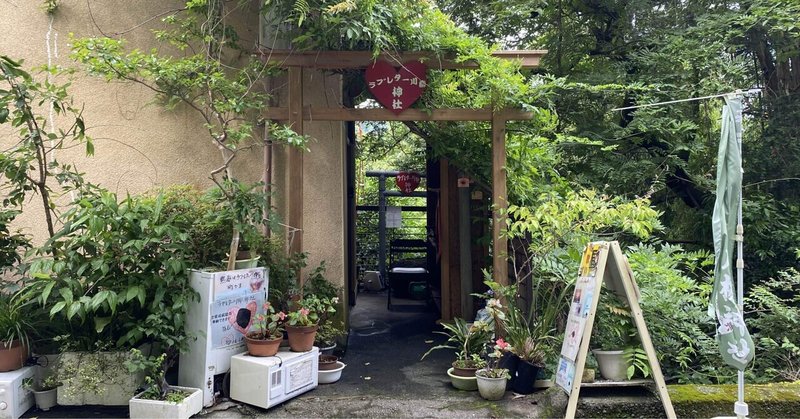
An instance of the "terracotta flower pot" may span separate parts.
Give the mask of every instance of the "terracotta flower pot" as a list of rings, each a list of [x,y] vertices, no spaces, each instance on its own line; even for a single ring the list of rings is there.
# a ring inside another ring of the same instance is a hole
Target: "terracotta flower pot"
[[[245,338],[248,351],[251,356],[260,357],[274,356],[278,351],[282,341],[282,337],[271,339],[258,339],[252,338],[248,334]]]
[[[319,356],[319,360],[318,369],[322,371],[332,370],[338,367],[338,357],[333,355],[327,355],[323,354]]]
[[[290,350],[294,352],[306,352],[312,349],[318,326],[319,325],[307,326],[291,326],[287,325],[286,329],[288,336]]]
[[[476,367],[458,367],[457,365],[458,361],[452,363],[453,370],[452,373],[453,375],[463,377],[474,377],[476,372],[479,369]]]
[[[4,372],[16,370],[22,368],[27,357],[28,351],[26,346],[22,345],[21,341],[17,340],[13,340],[10,346],[6,346],[6,342],[0,342],[0,372]]]

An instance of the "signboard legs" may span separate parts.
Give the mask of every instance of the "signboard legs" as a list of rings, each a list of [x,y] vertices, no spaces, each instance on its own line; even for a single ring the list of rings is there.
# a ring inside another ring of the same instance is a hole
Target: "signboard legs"
[[[646,353],[654,381],[668,419],[676,417],[659,364],[639,303],[639,291],[634,279],[632,271],[617,242],[593,242],[587,246],[581,266],[581,271],[571,305],[564,345],[562,349],[562,354],[557,371],[557,382],[569,395],[565,417],[571,419],[575,417],[583,372],[588,352],[596,313],[601,296],[600,289],[604,285],[619,296],[622,300],[627,302],[643,348]],[[584,323],[574,337],[576,324]],[[575,354],[575,345],[580,344]]]

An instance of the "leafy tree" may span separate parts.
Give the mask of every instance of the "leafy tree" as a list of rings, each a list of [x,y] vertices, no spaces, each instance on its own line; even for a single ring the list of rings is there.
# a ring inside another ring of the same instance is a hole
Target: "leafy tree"
[[[244,49],[233,26],[225,18],[236,8],[243,7],[244,3],[218,0],[192,0],[186,2],[184,8],[164,18],[165,22],[172,25],[172,30],[155,31],[155,38],[171,47],[163,50],[155,48],[148,52],[137,50],[126,51],[124,40],[101,37],[74,40],[72,57],[84,65],[90,73],[112,80],[136,83],[147,87],[157,94],[167,108],[185,106],[195,111],[203,120],[211,142],[221,151],[222,163],[210,173],[210,177],[217,185],[222,193],[222,200],[228,203],[232,212],[236,214],[229,254],[234,256],[238,250],[240,233],[253,238],[258,232],[253,223],[259,224],[266,223],[270,209],[262,206],[250,207],[247,214],[242,214],[239,196],[243,190],[251,189],[236,182],[231,165],[239,152],[256,146],[255,129],[261,122],[259,116],[261,109],[267,101],[268,95],[261,83],[265,77],[276,74],[276,70],[250,55],[241,59]],[[271,126],[272,141],[305,148],[306,138],[283,127]],[[184,54],[176,57],[167,52],[176,49]],[[228,268],[232,270],[235,257],[230,256]]]
[[[87,155],[93,154],[93,145],[91,139],[87,137],[81,109],[74,106],[67,92],[67,85],[52,84],[47,77],[42,81],[36,81],[29,73],[22,69],[22,63],[5,56],[0,56],[0,73],[2,77],[0,95],[0,124],[10,123],[19,141],[9,149],[0,153],[0,173],[4,179],[3,187],[6,191],[6,196],[3,200],[3,207],[16,207],[21,209],[29,192],[38,194],[41,200],[45,223],[49,237],[54,235],[58,212],[54,199],[53,178],[59,187],[68,189],[80,186],[84,182],[72,165],[59,163],[55,157],[56,151],[73,142],[84,143]],[[56,130],[40,112],[41,106],[49,105],[57,115],[68,115],[71,120],[67,129]],[[56,69],[45,69],[52,72]]]

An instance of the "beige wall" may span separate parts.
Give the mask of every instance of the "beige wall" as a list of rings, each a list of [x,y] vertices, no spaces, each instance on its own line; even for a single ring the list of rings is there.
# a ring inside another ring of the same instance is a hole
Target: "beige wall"
[[[120,193],[136,193],[164,185],[187,183],[203,187],[210,186],[209,172],[220,165],[221,158],[197,115],[186,109],[166,110],[154,101],[153,93],[141,86],[106,82],[78,71],[74,76],[70,90],[77,104],[82,105],[89,135],[95,139],[95,157],[85,157],[80,148],[62,151],[57,157],[61,162],[74,161],[88,179]],[[159,16],[181,6],[182,1],[78,0],[60,0],[57,13],[50,19],[41,8],[42,1],[21,0],[17,1],[0,1],[0,54],[25,61],[26,70],[51,62],[63,66],[78,67],[69,57],[69,36],[123,36],[131,47],[149,49],[157,45],[150,30],[163,27]],[[344,135],[341,123],[307,123],[306,133],[315,138],[304,160],[305,221],[304,249],[310,252],[310,266],[314,267],[323,259],[328,265],[327,278],[343,286],[345,273],[344,182]],[[340,102],[341,78],[308,71],[305,86],[306,104],[332,106]],[[233,17],[245,45],[254,45],[258,35],[258,0]],[[253,181],[261,178],[263,164],[261,148],[238,159],[235,169],[238,178]],[[18,224],[39,241],[46,235],[40,212],[35,201],[28,204]],[[274,178],[278,194],[275,204],[283,208],[281,189],[286,185],[283,176],[283,150],[279,147],[276,151]],[[0,128],[0,146],[3,150],[14,143],[7,126]]]

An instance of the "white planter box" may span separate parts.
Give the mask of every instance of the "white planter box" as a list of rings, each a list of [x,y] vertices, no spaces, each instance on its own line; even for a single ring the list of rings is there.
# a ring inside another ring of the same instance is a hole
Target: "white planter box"
[[[62,354],[59,367],[59,378],[63,385],[58,388],[58,405],[109,405],[122,406],[127,405],[131,395],[141,386],[144,381],[143,373],[133,374],[128,372],[125,362],[131,356],[129,351],[120,351],[116,352],[66,352]]]
[[[141,393],[129,400],[129,411],[131,419],[159,418],[182,419],[187,419],[193,415],[198,413],[202,410],[203,404],[203,394],[200,389],[188,387],[172,386],[171,389],[181,390],[190,394],[180,403],[176,403],[164,401],[140,399],[138,398]]]

